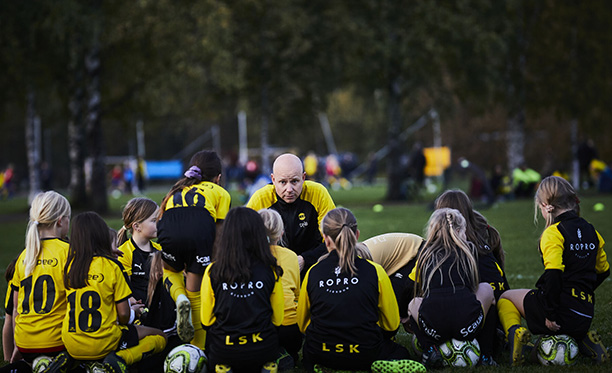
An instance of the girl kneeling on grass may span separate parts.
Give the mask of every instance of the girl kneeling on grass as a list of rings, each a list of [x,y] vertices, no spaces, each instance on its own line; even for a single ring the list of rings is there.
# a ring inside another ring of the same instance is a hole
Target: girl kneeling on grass
[[[258,372],[262,371],[277,372],[277,367],[275,361],[279,353],[279,341],[276,327],[282,323],[284,311],[284,298],[281,280],[282,272],[270,250],[263,220],[256,211],[245,207],[237,207],[230,210],[227,215],[213,254],[213,263],[206,268],[201,287],[201,322],[207,328],[207,351],[209,367],[218,372]]]
[[[393,333],[398,329],[400,321],[397,303],[389,278],[381,266],[368,260],[358,257],[355,248],[359,234],[355,217],[347,208],[337,208],[328,212],[321,222],[321,229],[329,255],[310,268],[306,275],[301,288],[298,307],[298,324],[305,337],[303,352],[304,364],[307,369],[323,369],[322,367],[353,370],[371,370],[377,372],[398,372],[417,371],[423,368],[421,364],[407,359],[409,355],[406,349],[384,335],[389,332]]]
[[[80,360],[94,361],[103,359],[104,369],[110,373],[127,373],[128,366],[141,360],[143,356],[162,351],[167,343],[163,331],[149,327],[130,325],[132,317],[128,300],[132,293],[119,262],[113,258],[113,248],[115,244],[109,233],[109,228],[101,217],[92,211],[78,214],[73,220],[70,246],[64,279],[67,292],[68,309],[63,320],[62,339],[71,357]],[[69,367],[68,359],[61,361],[56,358],[49,368],[52,373],[62,371]]]
[[[566,334],[579,341],[580,351],[598,363],[606,362],[610,357],[599,336],[595,331],[589,331],[594,314],[594,291],[610,273],[604,246],[604,240],[591,224],[579,216],[579,200],[571,184],[563,178],[551,176],[542,180],[535,196],[535,206],[534,217],[537,221],[538,209],[546,222],[546,227],[540,238],[539,249],[545,269],[544,273],[536,283],[536,289],[520,289],[505,291],[498,303],[499,317],[507,336],[511,351],[512,365],[521,365],[525,360],[525,347],[530,341],[532,332],[537,334],[554,335]],[[525,318],[529,329],[521,326],[521,317]]]
[[[426,244],[419,253],[414,273],[416,297],[409,303],[410,325],[423,349],[423,362],[426,366],[437,367],[442,363],[437,346],[453,338],[459,340],[470,341],[476,338],[482,328],[488,311],[494,299],[492,287],[487,283],[479,283],[478,267],[475,247],[466,241],[466,221],[458,210],[447,208],[441,208],[433,212],[428,222]]]

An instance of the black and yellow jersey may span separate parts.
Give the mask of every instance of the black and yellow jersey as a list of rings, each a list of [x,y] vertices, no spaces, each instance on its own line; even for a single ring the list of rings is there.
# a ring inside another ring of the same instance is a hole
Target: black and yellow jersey
[[[118,249],[124,254],[117,259],[123,266],[126,273],[130,278],[131,286],[134,298],[143,302],[146,303],[147,299],[147,292],[150,275],[151,256],[152,256],[154,252],[146,252],[140,249],[132,239],[131,239],[122,244]],[[161,251],[161,246],[155,242],[151,241],[150,243],[153,250]]]
[[[97,256],[92,259],[88,273],[88,285],[78,289],[67,289],[67,295],[68,309],[63,320],[62,333],[62,340],[69,354],[73,357],[80,360],[98,360],[116,350],[122,335],[122,328],[117,322],[117,311],[116,304],[127,300],[132,294],[127,278],[120,263],[116,260],[101,256]]]
[[[222,187],[212,182],[204,181],[197,184],[183,188],[182,190],[177,192],[169,199],[164,207],[164,212],[175,208],[194,207],[198,207],[205,208],[210,214],[214,221],[223,220],[230,208],[231,198],[228,192]]]
[[[13,291],[18,292],[17,296],[14,300],[17,304],[17,315],[15,319],[15,343],[21,352],[38,352],[62,350],[61,329],[62,321],[66,312],[66,297],[63,276],[69,248],[68,242],[55,238],[41,239],[41,250],[33,271],[29,276],[25,277],[25,249],[20,255],[16,263],[14,276],[11,282]]]
[[[383,331],[395,331],[399,326],[400,320],[397,302],[388,276],[380,265],[368,260],[357,258],[355,264],[357,271],[355,277],[340,271],[338,253],[333,249],[328,257],[311,267],[307,273],[302,285],[298,307],[298,326],[305,335],[305,350],[323,364],[328,361],[340,362],[354,360],[363,360],[366,355],[371,356],[371,352],[380,350],[383,340]]]
[[[485,282],[489,283],[494,291],[494,296],[496,300],[507,290],[510,288],[504,272],[492,253],[491,251],[485,254],[479,253],[478,258],[478,267],[480,282]]]
[[[207,267],[203,278],[201,290],[201,322],[207,329],[207,353],[217,361],[228,363],[232,361],[257,361],[260,355],[269,353],[276,354],[278,350],[278,337],[276,327],[280,325],[283,319],[284,299],[282,283],[271,267],[267,266],[258,260],[252,259],[250,280],[246,283],[239,284],[235,283],[231,284],[214,280],[210,276],[210,270],[215,264],[213,263]]]
[[[292,203],[287,203],[277,195],[273,184],[269,184],[256,191],[245,206],[257,210],[269,208],[279,212],[283,221],[285,231],[283,237],[283,242],[285,246],[304,258],[305,262],[305,269],[316,262],[320,256],[326,253],[319,224],[327,212],[335,208],[335,204],[326,188],[321,184],[306,180],[299,198]]]
[[[536,285],[543,293],[545,312],[549,320],[556,320],[556,311],[560,306],[567,307],[575,313],[592,317],[594,312],[594,290],[609,274],[610,267],[604,249],[605,241],[592,225],[572,211],[568,211],[556,217],[554,224],[545,229],[541,237],[539,247],[545,271],[538,281]],[[561,294],[565,294],[563,299],[567,299],[570,304],[560,304]]]

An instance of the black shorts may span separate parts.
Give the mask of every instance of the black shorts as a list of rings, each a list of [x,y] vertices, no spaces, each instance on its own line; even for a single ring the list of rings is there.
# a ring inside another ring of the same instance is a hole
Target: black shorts
[[[552,331],[546,327],[545,323],[546,317],[544,310],[544,295],[540,290],[535,289],[528,292],[525,296],[523,301],[523,305],[528,328],[533,334],[552,335],[559,335],[563,334],[571,336],[579,341],[583,339],[591,326],[592,320],[591,312],[580,312],[573,311],[568,307],[561,307],[557,312],[557,316],[558,320],[554,320],[560,325],[559,331]],[[576,304],[579,309],[579,304],[568,294],[562,293],[560,300],[561,304]]]
[[[206,266],[210,264],[216,232],[216,223],[208,211],[200,207],[179,207],[165,211],[162,218],[158,223],[158,242],[162,247],[162,257],[165,262],[177,271],[187,270],[189,272],[201,275],[204,273]]]
[[[484,323],[484,314],[481,303],[477,299],[474,293],[466,289],[458,289],[456,293],[448,292],[447,290],[439,292],[433,291],[428,297],[424,298],[419,310],[418,331],[417,336],[422,346],[438,345],[453,338],[460,340],[470,341],[476,338]]]
[[[121,327],[122,331],[122,335],[118,346],[117,351],[133,347],[139,344],[139,338],[137,328],[133,325],[125,325]]]
[[[414,282],[408,278],[415,265],[416,259],[410,261],[396,272],[390,275],[391,284],[395,294],[399,309],[400,317],[404,318],[408,316],[408,303],[413,299],[414,286]]]

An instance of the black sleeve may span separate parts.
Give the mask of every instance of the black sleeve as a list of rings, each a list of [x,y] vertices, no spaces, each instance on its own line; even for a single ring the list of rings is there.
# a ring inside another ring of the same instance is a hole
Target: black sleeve
[[[560,298],[562,287],[562,271],[559,269],[547,269],[538,281],[537,286],[543,293],[544,297],[544,312],[547,319],[551,321],[557,321],[557,316],[556,312],[560,305]]]
[[[305,262],[304,267],[302,271],[303,276],[307,270],[318,261],[321,256],[327,253],[327,249],[324,242],[321,242],[320,244],[312,249],[305,251],[300,254],[303,258]]]

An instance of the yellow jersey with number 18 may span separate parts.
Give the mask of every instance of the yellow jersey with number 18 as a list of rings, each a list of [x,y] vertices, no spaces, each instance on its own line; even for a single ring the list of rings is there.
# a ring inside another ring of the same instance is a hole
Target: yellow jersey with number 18
[[[63,321],[62,334],[62,339],[69,354],[73,357],[80,360],[96,360],[104,357],[111,352],[116,350],[122,335],[122,328],[117,322],[117,311],[116,304],[127,300],[131,295],[131,290],[121,266],[118,261],[106,257],[96,256],[91,262],[88,274],[88,285],[78,289],[67,289],[67,295],[68,309]]]

